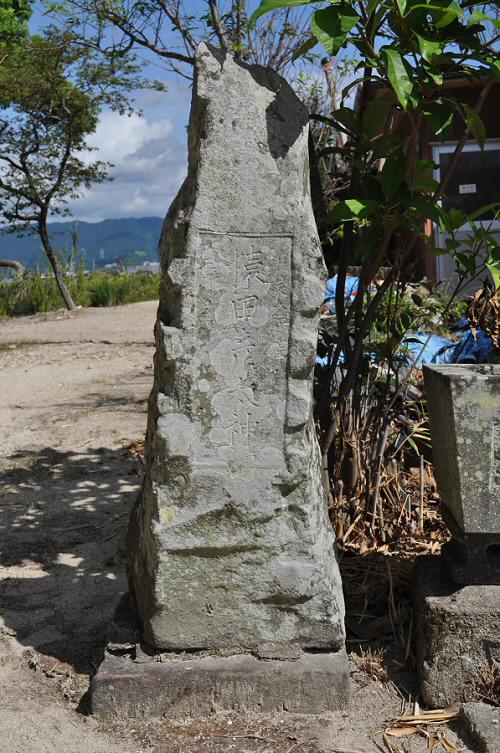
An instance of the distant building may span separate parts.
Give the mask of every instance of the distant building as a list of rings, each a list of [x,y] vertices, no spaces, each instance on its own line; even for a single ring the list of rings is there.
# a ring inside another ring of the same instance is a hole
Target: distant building
[[[157,262],[146,261],[141,264],[127,266],[127,271],[132,274],[142,272],[148,272],[152,274],[158,274],[160,271],[160,264],[161,263]]]

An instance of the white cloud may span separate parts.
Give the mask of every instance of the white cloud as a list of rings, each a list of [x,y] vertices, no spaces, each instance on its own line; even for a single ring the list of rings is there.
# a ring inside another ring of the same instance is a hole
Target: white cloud
[[[186,172],[187,147],[182,127],[169,117],[154,118],[151,114],[144,117],[134,114],[130,117],[111,112],[103,112],[96,131],[89,140],[90,146],[99,148],[84,159],[101,159],[113,163],[110,173],[115,181],[93,186],[82,198],[70,204],[74,218],[88,221],[135,216],[164,216],[179,188]]]

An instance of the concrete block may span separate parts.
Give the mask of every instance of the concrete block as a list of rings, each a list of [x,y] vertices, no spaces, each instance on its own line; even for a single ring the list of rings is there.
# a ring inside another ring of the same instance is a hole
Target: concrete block
[[[476,691],[481,682],[481,672],[491,671],[491,667],[500,660],[500,586],[472,586],[459,587],[450,580],[442,566],[441,557],[422,557],[416,567],[414,599],[415,620],[417,637],[417,658],[421,692],[424,702],[432,707],[443,707],[455,702],[476,699]]]

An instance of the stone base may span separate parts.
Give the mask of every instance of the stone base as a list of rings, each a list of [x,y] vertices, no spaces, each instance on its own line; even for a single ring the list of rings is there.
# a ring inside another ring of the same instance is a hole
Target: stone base
[[[334,653],[303,651],[297,646],[262,645],[257,654],[228,652],[224,655],[206,652],[174,653],[152,653],[147,646],[136,642],[139,636],[135,615],[126,596],[120,603],[109,631],[106,656],[91,684],[91,712],[101,717],[121,716],[136,717],[193,716],[221,710],[234,710],[242,712],[261,712],[284,711],[305,714],[314,714],[346,707],[349,703],[351,691],[347,656],[344,650]]]
[[[414,604],[417,641],[417,658],[422,698],[426,704],[432,707],[444,707],[454,702],[474,700],[476,689],[480,689],[482,680],[481,674],[490,672],[494,663],[500,660],[500,587],[493,585],[472,585],[461,587],[453,583],[444,570],[441,556],[421,557],[417,565]]]
[[[225,657],[211,656],[192,659],[182,659],[173,655],[161,662],[137,663],[129,656],[107,656],[93,680],[91,690],[91,712],[101,717],[123,716],[135,717],[197,716],[220,710],[235,710],[241,712],[261,712],[284,711],[305,714],[314,714],[346,707],[350,697],[350,683],[346,653],[340,652],[335,654],[302,654],[298,660],[260,660],[249,654],[234,655]]]

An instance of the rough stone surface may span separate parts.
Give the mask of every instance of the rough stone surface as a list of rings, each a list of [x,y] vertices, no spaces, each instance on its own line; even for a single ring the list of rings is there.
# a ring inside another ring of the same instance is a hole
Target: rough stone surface
[[[500,710],[484,703],[468,703],[463,705],[463,714],[469,734],[476,744],[479,746],[478,753],[500,753]]]
[[[444,707],[454,702],[472,700],[483,685],[482,675],[486,676],[500,660],[500,587],[491,585],[458,587],[448,577],[442,566],[441,557],[422,557],[417,564],[414,598],[415,620],[417,631],[417,656],[421,693],[425,703],[432,707]]]
[[[308,114],[287,83],[271,70],[239,63],[204,44],[198,50],[189,135],[189,175],[167,216],[160,244],[163,274],[156,334],[155,382],[150,400],[145,487],[131,522],[129,542],[131,584],[146,642],[158,650],[215,650],[225,646],[252,651],[269,644],[337,652],[344,644],[342,592],[320,472],[320,458],[312,418],[312,380],[323,272],[321,254],[310,202],[308,163]]]
[[[479,365],[456,365],[424,366],[424,374],[433,440],[433,453],[440,493],[446,507],[453,540],[443,551],[450,575],[457,583],[500,584],[500,448],[500,365],[483,364]]]
[[[302,653],[297,660],[260,660],[251,654],[240,654],[222,657],[213,655],[194,658],[162,655],[162,661],[136,662],[128,656],[114,656],[108,654],[92,684],[92,709],[98,716],[159,717],[197,716],[227,709],[248,713],[255,712],[288,711],[293,713],[314,714],[346,707],[349,700],[350,684],[346,654],[342,651],[328,654],[314,654]]]

